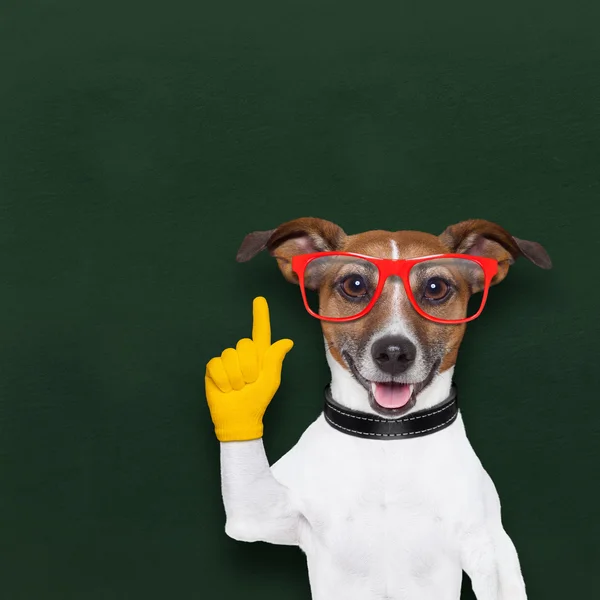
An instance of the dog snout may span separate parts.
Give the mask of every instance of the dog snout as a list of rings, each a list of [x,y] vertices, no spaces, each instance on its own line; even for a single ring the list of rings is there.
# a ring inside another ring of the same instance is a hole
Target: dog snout
[[[411,341],[403,337],[393,336],[389,336],[380,339],[373,343],[371,350],[373,360],[378,367],[387,374],[396,375],[403,373],[413,365],[415,361],[417,353],[417,348]]]

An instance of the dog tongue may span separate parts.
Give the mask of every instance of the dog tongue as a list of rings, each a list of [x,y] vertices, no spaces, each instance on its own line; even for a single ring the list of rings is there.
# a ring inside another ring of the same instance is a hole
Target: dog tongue
[[[412,390],[410,385],[394,383],[374,383],[373,390],[374,397],[377,403],[384,408],[390,409],[404,407],[409,401],[411,396]]]

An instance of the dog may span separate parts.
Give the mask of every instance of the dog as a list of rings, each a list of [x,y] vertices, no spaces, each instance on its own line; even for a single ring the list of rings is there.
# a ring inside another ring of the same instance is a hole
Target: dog
[[[235,540],[299,546],[306,556],[313,600],[459,600],[463,571],[469,575],[477,600],[526,600],[526,589],[516,549],[503,527],[498,492],[469,443],[456,399],[452,381],[459,348],[468,322],[481,313],[489,287],[501,282],[519,256],[546,270],[553,266],[547,252],[539,243],[515,238],[499,225],[485,220],[468,220],[449,227],[439,236],[417,231],[369,231],[351,236],[329,221],[310,217],[293,220],[272,230],[254,232],[245,237],[236,259],[245,263],[265,248],[276,260],[285,279],[300,286],[307,310],[321,321],[331,379],[324,410],[287,454],[270,467],[261,439],[221,443],[222,492],[226,515],[225,533]]]

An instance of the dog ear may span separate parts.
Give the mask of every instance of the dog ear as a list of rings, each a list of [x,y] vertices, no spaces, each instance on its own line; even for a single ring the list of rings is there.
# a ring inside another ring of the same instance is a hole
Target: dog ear
[[[334,223],[321,219],[309,217],[304,217],[287,222],[272,230],[252,232],[245,237],[238,251],[236,258],[238,262],[247,262],[265,248],[277,261],[280,269],[287,280],[293,283],[298,283],[298,279],[291,267],[292,256],[316,252],[333,251],[340,249],[346,236],[343,230]]]
[[[475,219],[461,222],[447,228],[439,237],[443,244],[453,253],[477,255],[492,258],[498,261],[498,272],[492,281],[492,285],[497,284],[505,278],[509,268],[519,256],[523,256],[539,267],[545,269],[552,269],[552,261],[543,246],[536,242],[519,239],[509,234],[505,229],[494,223],[484,220]]]

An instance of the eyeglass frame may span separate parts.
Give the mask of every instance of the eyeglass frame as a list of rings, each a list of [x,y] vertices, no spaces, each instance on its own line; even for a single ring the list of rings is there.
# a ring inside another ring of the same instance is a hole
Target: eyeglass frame
[[[330,322],[346,322],[356,320],[366,315],[373,307],[381,295],[388,277],[397,276],[402,280],[406,294],[411,304],[419,315],[433,322],[443,324],[460,324],[472,321],[480,316],[485,306],[487,300],[491,282],[498,271],[498,260],[487,257],[473,255],[449,253],[404,259],[396,259],[373,257],[356,253],[331,251],[333,252],[321,252],[296,255],[292,257],[292,271],[297,275],[302,296],[307,312],[312,316],[320,320]],[[410,271],[417,264],[438,259],[464,259],[474,262],[480,266],[484,273],[484,285],[481,305],[477,313],[473,316],[455,320],[441,319],[428,314],[418,305],[411,288],[409,280]],[[311,309],[307,299],[304,278],[306,268],[313,260],[327,256],[344,256],[368,261],[376,267],[379,275],[377,286],[368,305],[356,315],[348,317],[325,317],[316,313]]]

